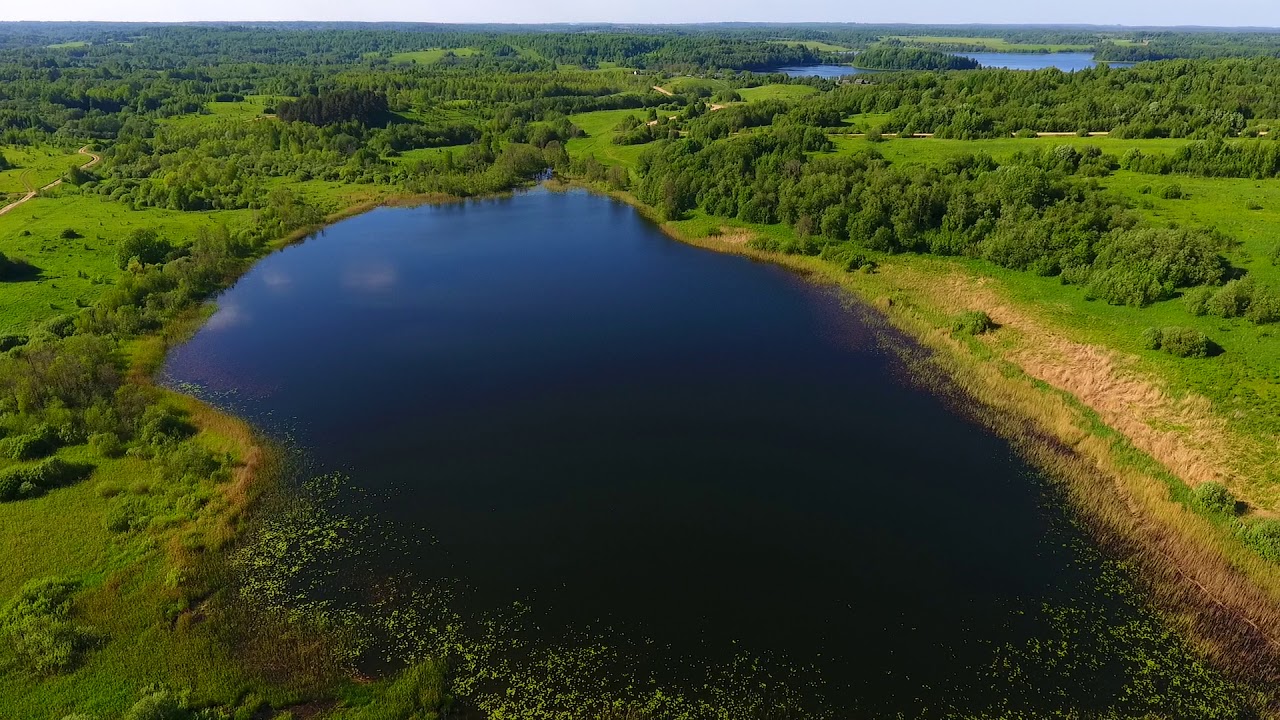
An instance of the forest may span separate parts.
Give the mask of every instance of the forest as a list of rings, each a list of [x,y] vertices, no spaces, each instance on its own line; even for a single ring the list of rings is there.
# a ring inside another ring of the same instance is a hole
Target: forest
[[[871,288],[877,304],[934,325],[948,348],[1009,362],[1000,372],[1017,376],[997,307],[1041,308],[1061,336],[1119,353],[1174,397],[1197,397],[1233,449],[1263,447],[1242,469],[1210,482],[1185,482],[1166,468],[1157,492],[1210,549],[1196,554],[1273,593],[1280,555],[1273,439],[1279,430],[1280,214],[1280,39],[1273,33],[974,26],[728,24],[653,27],[262,23],[193,25],[0,22],[0,289],[0,549],[0,716],[52,718],[432,718],[467,704],[473,687],[438,659],[387,649],[422,645],[420,618],[388,612],[375,631],[387,648],[353,636],[374,627],[283,591],[274,580],[356,530],[346,519],[324,528],[275,525],[274,517],[329,517],[304,501],[250,488],[252,473],[284,472],[261,457],[252,431],[154,378],[167,347],[206,319],[210,301],[261,259],[338,219],[386,203],[448,200],[516,191],[551,178],[632,202],[676,237]],[[1204,690],[1204,717],[1273,718],[1280,704],[1266,654],[1252,671],[1228,648],[1173,671],[1183,689]],[[1046,52],[1096,48],[1097,58],[1139,63],[1069,72],[985,69],[961,51]],[[975,277],[1007,291],[993,307],[936,308],[921,288]],[[1137,467],[1165,462],[1096,413],[1089,428]],[[825,62],[881,70],[858,80],[790,77],[778,69]],[[1108,715],[1136,718],[1159,712],[1164,687]],[[1150,600],[1153,615],[1189,616],[1172,591]],[[1227,632],[1190,623],[1188,647],[1210,646]],[[1143,426],[1195,426],[1182,415]],[[718,717],[709,704],[681,717]],[[617,717],[659,717],[628,706]],[[244,547],[270,548],[246,563]]]

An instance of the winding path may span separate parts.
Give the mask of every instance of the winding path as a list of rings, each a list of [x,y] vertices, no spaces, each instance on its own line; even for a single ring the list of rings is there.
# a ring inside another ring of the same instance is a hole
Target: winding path
[[[39,192],[51,189],[63,183],[63,179],[59,179],[37,189],[32,187],[27,182],[29,190],[28,193],[18,200],[5,206],[0,209],[0,215],[3,215],[34,198]],[[80,154],[88,156],[90,160],[81,166],[81,169],[88,169],[100,162],[101,157],[98,155],[89,151],[87,145],[79,149]]]

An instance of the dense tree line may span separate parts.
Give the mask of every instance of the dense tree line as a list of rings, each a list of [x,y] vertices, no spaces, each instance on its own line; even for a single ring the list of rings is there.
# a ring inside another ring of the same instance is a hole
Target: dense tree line
[[[332,125],[347,122],[353,122],[365,125],[372,125],[386,122],[388,107],[386,95],[377,91],[354,89],[346,89],[318,95],[309,95],[277,105],[277,116],[285,122],[300,121],[316,125]]]
[[[1003,267],[1062,278],[1062,282],[1084,286],[1089,294],[1110,303],[1142,306],[1172,297],[1183,288],[1222,286],[1235,273],[1222,255],[1230,240],[1218,234],[1199,230],[1144,228],[1122,202],[1099,190],[1079,169],[1090,166],[1083,155],[1001,165],[984,155],[967,155],[928,167],[895,167],[871,150],[850,156],[811,155],[827,142],[823,134],[784,122],[768,130],[710,142],[689,138],[660,143],[642,157],[636,195],[673,219],[692,209],[754,223],[783,223],[796,229],[796,242],[761,239],[762,247],[787,252],[862,259],[858,249],[882,252],[921,252],[982,258]]]
[[[968,70],[980,68],[979,63],[973,59],[939,51],[906,47],[878,46],[859,52],[855,57],[855,64],[860,68],[891,70]]]
[[[842,114],[887,113],[889,117],[882,129],[887,132],[931,132],[943,137],[1007,137],[1023,129],[1044,132],[1109,131],[1119,137],[1219,137],[1239,135],[1254,119],[1280,117],[1280,96],[1266,90],[1270,83],[1280,82],[1280,60],[1265,58],[1206,61],[1174,61],[1144,64],[1124,69],[1099,68],[1067,73],[1053,69],[1031,72],[992,69],[965,73],[919,73],[887,75],[871,85],[843,85],[824,100]]]

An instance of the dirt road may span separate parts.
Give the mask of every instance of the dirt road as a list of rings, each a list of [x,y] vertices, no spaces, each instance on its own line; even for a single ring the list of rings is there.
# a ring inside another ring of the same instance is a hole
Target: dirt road
[[[0,215],[3,215],[34,198],[41,191],[51,189],[63,183],[63,179],[59,179],[37,189],[28,185],[29,189],[28,193],[18,200],[0,209]],[[78,150],[80,154],[88,156],[90,160],[81,166],[81,169],[88,169],[99,163],[101,159],[99,155],[93,153],[88,150],[88,145]]]

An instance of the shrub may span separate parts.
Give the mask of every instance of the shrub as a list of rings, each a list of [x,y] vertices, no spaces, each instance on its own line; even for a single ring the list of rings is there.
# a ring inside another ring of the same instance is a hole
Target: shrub
[[[1264,324],[1280,320],[1280,300],[1267,288],[1259,284],[1251,277],[1230,280],[1216,291],[1208,300],[1205,306],[1208,313],[1225,318],[1243,317],[1258,324]]]
[[[167,240],[160,238],[156,231],[152,229],[137,229],[121,243],[117,250],[118,265],[122,269],[128,268],[131,261],[136,259],[142,265],[158,264],[166,261],[174,248]]]
[[[192,715],[183,707],[183,703],[170,691],[163,688],[153,687],[145,692],[142,698],[125,713],[122,720],[185,720]]]
[[[1183,299],[1184,304],[1189,313],[1195,316],[1203,316],[1208,314],[1211,301],[1217,289],[1210,286],[1199,286],[1189,290],[1184,294]]]
[[[18,335],[0,335],[0,353],[6,352],[17,347],[27,344],[29,340],[28,336]]]
[[[957,334],[972,335],[980,335],[999,327],[985,311],[968,311],[957,317],[952,324],[952,331]]]
[[[75,581],[59,578],[46,578],[29,583],[21,589],[0,615],[0,633],[24,669],[40,675],[49,675],[64,671],[74,664],[80,653],[92,643],[93,634],[71,622],[71,598],[78,585]]]
[[[1148,328],[1142,332],[1141,341],[1145,348],[1153,350],[1162,350],[1176,357],[1185,358],[1190,357],[1201,358],[1208,357],[1216,347],[1205,334],[1193,328],[1177,327],[1166,327],[1164,328]]]
[[[141,504],[136,499],[126,498],[113,502],[108,508],[104,518],[104,526],[108,531],[117,533],[128,532],[143,527],[147,522],[148,518],[143,511]]]
[[[1194,489],[1195,501],[1204,509],[1214,513],[1229,515],[1235,515],[1236,499],[1226,487],[1216,482],[1203,482]]]
[[[116,458],[121,456],[124,451],[124,446],[118,435],[112,432],[94,433],[89,438],[89,446],[99,456],[105,458]]]
[[[1268,518],[1253,523],[1246,532],[1245,536],[1246,542],[1256,550],[1259,554],[1268,559],[1280,563],[1280,519]]]
[[[0,501],[10,501],[41,494],[55,488],[73,483],[86,477],[92,470],[91,466],[69,463],[55,456],[33,466],[12,468],[0,472]],[[24,491],[24,485],[29,487]]]
[[[46,456],[56,451],[60,445],[61,440],[57,431],[51,426],[43,423],[28,433],[11,437],[0,442],[0,455],[17,460],[31,460]]]
[[[1180,186],[1176,184],[1172,184],[1162,188],[1159,194],[1162,199],[1181,199],[1185,197],[1183,192]]]
[[[60,233],[59,237],[62,239],[78,239],[84,237],[79,232],[72,228],[65,228]]]
[[[157,448],[174,443],[191,436],[196,432],[194,426],[187,422],[180,413],[171,408],[161,405],[153,405],[145,409],[141,422],[138,438],[144,443]]]

